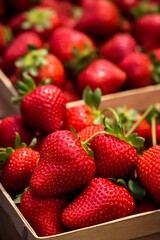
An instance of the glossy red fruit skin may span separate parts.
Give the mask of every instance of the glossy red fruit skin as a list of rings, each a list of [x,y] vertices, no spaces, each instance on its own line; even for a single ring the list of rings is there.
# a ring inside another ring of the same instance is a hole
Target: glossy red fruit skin
[[[137,169],[137,174],[138,178],[140,181],[151,195],[155,201],[159,204],[160,204],[160,162],[160,146],[158,145],[157,145],[149,148],[142,156],[139,160],[138,162]]]
[[[124,187],[116,185],[107,179],[101,178],[94,178],[73,202],[63,211],[62,216],[62,223],[70,229],[76,229],[93,225],[109,221],[123,217],[132,214],[134,210],[135,204],[133,197],[130,194]]]
[[[95,3],[89,5],[88,7],[84,9],[84,12],[80,18],[77,22],[75,28],[90,35],[95,37],[96,38],[105,38],[109,36],[110,36],[117,31],[119,24],[120,19],[118,7],[113,3],[109,1],[101,0],[97,1],[93,2]]]
[[[160,26],[160,14],[147,14],[138,19],[135,23],[135,31],[136,37],[145,50],[149,51],[155,48],[156,48],[160,47],[160,30],[159,32]]]
[[[33,129],[38,131],[42,133],[50,133],[57,130],[61,129],[63,125],[65,117],[66,111],[66,103],[64,95],[61,89],[53,85],[49,85],[47,84],[38,87],[30,93],[25,96],[22,101],[20,107],[21,114],[23,119],[25,123]]]
[[[20,192],[24,190],[25,188],[29,186],[30,177],[31,177],[33,171],[37,165],[40,157],[40,154],[36,151],[28,147],[21,147],[23,148],[16,149],[10,156],[7,162],[3,165],[2,172],[1,181],[5,188],[9,191],[16,192]]]
[[[81,72],[80,73],[77,78],[77,85],[80,92],[84,92],[83,91],[87,85],[93,90],[94,90],[99,87],[101,90],[103,95],[108,94],[110,94],[119,91],[125,83],[126,81],[126,73],[122,70],[116,65],[109,61],[105,59],[99,59],[95,60],[91,63]]]
[[[117,64],[125,57],[130,53],[135,51],[136,49],[136,41],[130,34],[126,33],[118,33],[108,40],[104,42],[100,49],[100,55],[113,62]]]
[[[152,65],[151,61],[147,55],[139,52],[132,52],[123,59],[120,61],[119,66],[127,75],[126,88],[128,89],[132,89],[144,87],[149,86],[153,84],[152,75],[153,68]]]
[[[94,160],[95,158],[97,176],[101,177],[122,178],[129,176],[135,169],[136,168],[139,157],[137,151],[128,143],[118,138],[108,134],[100,134],[95,137],[94,138],[91,143],[91,148],[94,153]]]
[[[71,107],[67,109],[66,114],[65,122],[64,127],[64,129],[66,129],[70,130],[70,127],[74,128],[77,132],[88,126],[92,125],[95,119],[94,116],[92,116],[91,108],[87,105],[86,104],[84,105]]]
[[[33,133],[24,123],[21,116],[19,115],[15,115],[11,116],[8,116],[3,119],[0,124],[0,146],[3,147],[14,147],[15,143],[15,138],[16,132],[19,133],[20,137],[21,137],[21,141],[27,144],[29,144],[31,141],[34,135]]]
[[[62,197],[48,198],[37,198],[29,188],[22,196],[21,202],[20,205],[20,210],[26,219],[37,234],[39,236],[49,236],[64,232],[66,230],[61,222],[61,214],[64,209],[67,205],[67,201],[66,198]]]
[[[67,27],[63,26],[65,27],[60,27],[53,32],[50,41],[50,46],[51,52],[57,56],[63,63],[66,62],[76,59],[76,57],[74,53],[74,48],[78,49],[79,50],[79,54],[82,54],[85,50],[87,45],[89,51],[94,49],[95,45],[92,39],[84,33],[75,29],[74,29]]]
[[[102,131],[104,130],[104,126],[100,124],[101,125],[91,125],[86,127],[77,133],[80,138],[81,141],[85,141],[91,137],[91,136],[97,132]]]
[[[87,152],[82,148],[81,144],[77,138],[70,131],[66,130],[59,130],[47,136],[43,143],[40,154],[41,156],[40,161],[37,167],[33,173],[30,182],[30,186],[33,191],[37,196],[46,197],[58,195],[78,189],[83,186],[87,184],[93,177],[95,172],[95,164],[93,158],[89,156]]]
[[[21,57],[29,51],[28,46],[28,45],[32,45],[36,47],[37,48],[41,48],[43,44],[42,45],[42,41],[38,35],[32,32],[28,32],[27,30],[27,32],[19,34],[8,47],[5,52],[4,54],[3,61],[5,65],[5,70],[6,68],[8,73],[9,72],[13,71],[14,67],[15,67],[14,64],[17,59]]]

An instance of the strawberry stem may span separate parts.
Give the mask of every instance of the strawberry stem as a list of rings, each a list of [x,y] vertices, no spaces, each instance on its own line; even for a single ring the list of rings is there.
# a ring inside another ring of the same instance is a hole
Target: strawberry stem
[[[110,107],[105,108],[103,111],[102,109],[102,113],[104,113],[108,111],[112,113],[115,118],[117,123],[121,122],[120,121],[119,116],[116,111],[112,108]]]
[[[154,147],[157,143],[156,132],[156,122],[157,114],[156,114],[152,116],[151,119],[151,124],[152,138],[152,144]]]
[[[142,115],[140,119],[139,117],[139,120],[137,120],[126,134],[126,138],[127,137],[134,132],[139,125],[151,112],[154,108],[154,107],[152,104],[151,107],[150,105]]]

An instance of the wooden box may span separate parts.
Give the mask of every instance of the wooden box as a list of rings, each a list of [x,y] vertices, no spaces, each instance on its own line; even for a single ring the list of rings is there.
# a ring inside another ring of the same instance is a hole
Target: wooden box
[[[151,211],[146,213],[138,214],[123,218],[105,223],[85,228],[56,235],[48,237],[38,237],[34,231],[26,220],[21,213],[1,184],[0,185],[0,239],[3,240],[130,240],[160,240],[160,210]],[[134,107],[139,110],[144,110],[150,105],[155,104],[160,102],[160,84],[155,86],[151,86],[139,89],[131,90],[108,95],[102,97],[101,109],[108,106],[115,107],[125,105],[129,107]],[[17,94],[8,80],[3,74],[4,73],[0,72],[0,89],[3,90],[1,94],[0,101],[0,105],[2,105],[1,117],[8,115],[15,114],[19,113],[19,109],[10,104],[10,100],[11,96],[16,96]],[[67,104],[67,108],[68,107],[74,106],[85,103],[81,100]]]

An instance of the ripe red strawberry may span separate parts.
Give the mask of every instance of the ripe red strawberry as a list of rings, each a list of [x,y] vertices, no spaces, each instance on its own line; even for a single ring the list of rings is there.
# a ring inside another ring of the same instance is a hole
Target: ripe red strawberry
[[[108,134],[103,133],[105,134],[99,134],[95,136],[91,142],[91,148],[94,154],[94,157],[96,165],[97,176],[103,177],[118,178],[123,178],[129,176],[135,169],[136,168],[139,157],[137,152],[135,148],[129,143],[123,140],[118,137]]]
[[[28,189],[22,196],[20,206],[20,210],[38,236],[49,236],[64,232],[65,228],[61,222],[61,214],[64,209],[67,205],[67,201],[66,198],[62,197],[46,198],[39,198],[35,196],[34,195],[30,189]]]
[[[61,89],[55,86],[50,84],[46,84],[38,87],[32,91],[27,94],[22,100],[20,107],[21,114],[23,119],[25,123],[33,129],[43,133],[50,133],[57,130],[61,129],[63,125],[66,112],[66,104],[65,97]]]
[[[0,146],[3,147],[14,147],[15,142],[15,138],[16,132],[19,133],[20,137],[21,137],[21,141],[27,143],[25,144],[29,144],[31,141],[33,137],[33,133],[24,123],[21,116],[14,115],[16,116],[8,116],[3,119],[0,124]]]
[[[157,145],[160,145],[160,123],[158,122],[157,121],[156,128],[156,137]]]
[[[81,31],[93,36],[97,38],[106,37],[110,36],[117,31],[119,24],[120,20],[119,11],[116,5],[112,2],[103,0],[98,0],[100,1],[95,1],[94,3],[89,5],[88,7],[84,9],[84,12],[80,18],[77,22],[75,28]]]
[[[26,12],[23,12],[19,13],[11,18],[11,19],[8,24],[10,24],[9,25],[15,34],[16,34],[23,31],[31,31],[35,32],[44,40],[48,39],[50,36],[53,30],[60,26],[61,25],[61,21],[59,16],[57,13],[57,12],[50,8],[40,6],[36,6],[38,7],[32,8]]]
[[[73,135],[73,133],[67,130],[59,130],[48,135],[44,141],[41,150],[40,154],[41,156],[40,161],[37,167],[33,173],[31,178],[30,183],[31,188],[36,195],[43,197],[47,197],[55,195],[59,195],[63,193],[78,189],[86,184],[93,178],[95,171],[95,164],[93,158],[85,151],[81,145],[80,141]]]
[[[103,116],[102,115],[101,110],[100,112],[99,107],[101,100],[101,93],[99,89],[97,89],[93,92],[88,86],[83,93],[83,98],[85,103],[83,105],[79,105],[67,108],[65,121],[64,128],[67,129],[73,128],[78,132],[87,127],[87,126],[94,125],[102,123]]]
[[[126,80],[126,73],[117,66],[111,62],[105,59],[97,59],[99,60],[95,60],[86,67],[78,76],[77,81],[78,89],[82,92],[86,86],[91,86],[89,87],[93,90],[99,87],[101,90],[103,95],[112,93],[116,92],[120,90],[124,84]]]
[[[160,47],[160,30],[159,32],[160,26],[160,14],[156,13],[154,14],[147,14],[139,18],[135,23],[135,32],[137,39],[144,49],[149,50],[151,50],[155,48]]]
[[[8,152],[8,159],[4,164],[2,167],[1,179],[2,183],[7,190],[13,192],[20,192],[24,190],[24,188],[28,187],[29,185],[30,178],[34,169],[37,166],[40,156],[38,152],[34,150],[29,147],[20,147],[20,148],[13,150],[13,152],[9,154]]]
[[[119,66],[125,73],[126,71],[127,77],[126,88],[128,89],[132,89],[136,88],[145,87],[153,84],[153,66],[151,61],[147,54],[136,52],[132,52],[120,61]]]
[[[77,133],[77,134],[81,141],[85,141],[91,137],[91,136],[97,132],[105,130],[104,129],[104,125],[103,127],[100,123],[100,125],[91,125],[84,128],[80,131]]]
[[[133,197],[130,194],[126,188],[119,186],[111,182],[110,180],[102,178],[94,178],[75,200],[63,211],[62,216],[62,223],[70,229],[76,229],[93,225],[109,221],[127,216],[132,214],[134,210],[135,204]]]
[[[65,67],[72,70],[73,71],[78,71],[84,68],[84,64],[88,64],[88,62],[93,55],[95,50],[95,45],[92,39],[85,34],[81,32],[71,28],[67,27],[63,26],[65,27],[60,27],[55,30],[52,34],[51,38],[50,45],[51,52],[57,56],[65,65]]]
[[[77,89],[76,88],[74,81],[71,79],[66,79],[66,80],[63,86],[63,92],[65,96],[67,104],[69,102],[76,101],[81,99],[81,97]]]
[[[0,53],[2,54],[5,50],[7,46],[8,46],[12,39],[12,33],[11,29],[7,26],[1,23],[0,24]]]
[[[9,72],[13,71],[14,67],[14,64],[17,59],[21,57],[29,51],[28,46],[31,45],[35,46],[37,48],[41,48],[42,46],[42,42],[38,35],[36,33],[30,32],[20,33],[17,37],[14,38],[13,42],[9,45],[4,54],[3,61],[4,62],[6,71]]]
[[[22,76],[25,74],[29,75],[33,78],[34,78],[36,85],[38,85],[45,79],[50,79],[54,85],[55,85],[61,88],[64,84],[65,80],[65,72],[64,68],[62,64],[56,56],[50,53],[48,53],[47,49],[34,49],[29,52],[17,60],[15,64],[17,67],[16,71],[17,73],[17,79],[19,79],[18,76]]]
[[[160,173],[159,175],[160,169],[160,146],[158,145],[157,145],[149,148],[138,161],[137,170],[137,174],[138,178],[140,181],[151,195],[155,201],[159,204],[160,204]]]
[[[101,55],[112,62],[116,63],[116,64],[118,63],[125,57],[132,52],[134,52],[136,49],[136,40],[130,34],[126,33],[117,33],[111,38],[103,43],[103,44],[100,48],[100,55]]]
[[[88,106],[85,104],[86,105],[82,105],[68,108],[66,111],[66,115],[65,124],[64,128],[66,129],[70,129],[70,127],[74,128],[77,132],[80,131],[86,127],[92,125],[94,122],[95,118],[92,114],[92,109]]]

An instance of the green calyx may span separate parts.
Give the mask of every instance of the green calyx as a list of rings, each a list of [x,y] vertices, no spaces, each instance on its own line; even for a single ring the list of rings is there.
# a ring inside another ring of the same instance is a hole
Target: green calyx
[[[149,56],[151,60],[153,68],[153,70],[152,73],[153,71],[152,77],[155,84],[160,84],[160,60],[158,60],[154,54],[149,54]]]
[[[22,197],[24,193],[30,189],[30,187],[26,187],[22,193],[16,195],[14,199],[13,200],[16,205],[20,204],[21,202]]]
[[[34,77],[38,76],[38,68],[42,65],[46,65],[48,62],[46,58],[46,57],[48,54],[48,50],[44,48],[45,49],[33,49],[28,53],[18,60],[17,60],[15,64],[16,66],[17,67],[22,69],[23,74],[26,74],[30,75]]]
[[[89,45],[88,41],[86,41],[83,50],[79,50],[79,49],[75,47],[72,49],[73,53],[73,59],[64,63],[65,68],[71,71],[74,78],[76,78],[80,72],[84,70],[93,60],[97,59],[97,49],[95,48],[91,49],[90,45]]]
[[[12,99],[12,103],[17,104],[18,104],[22,101],[23,97],[27,95],[27,94],[31,92],[35,89],[36,89],[36,85],[33,79],[29,76],[25,75],[24,79],[22,82],[21,80],[17,81],[17,86],[16,88],[18,92],[21,95],[17,97],[13,97]]]
[[[137,179],[130,179],[126,181],[123,179],[121,179],[107,178],[116,184],[122,186],[128,190],[135,200],[140,200],[144,198],[146,194],[146,190]]]
[[[149,3],[149,0],[143,0],[138,4],[139,5],[135,7],[130,10],[131,13],[134,18],[137,19],[147,14],[149,14],[160,13],[160,6],[157,4],[153,4]]]
[[[56,15],[55,11],[51,10],[53,9],[45,8],[46,9],[40,8],[34,8],[27,12],[25,14],[25,20],[22,24],[22,29],[23,29],[27,30],[32,28],[33,26],[38,32],[42,32],[44,29],[48,29],[52,28],[52,24],[50,20],[50,19]]]
[[[100,110],[99,109],[101,101],[102,92],[101,92],[100,88],[96,88],[93,92],[89,86],[86,86],[86,87],[83,92],[82,97],[86,105],[88,105],[91,109],[91,113],[93,117],[94,115],[95,121],[94,119],[94,124],[97,125],[101,123],[102,123],[104,116]]]
[[[13,34],[11,28],[7,27],[4,28],[5,34],[5,38],[8,45],[12,40],[13,38]]]

